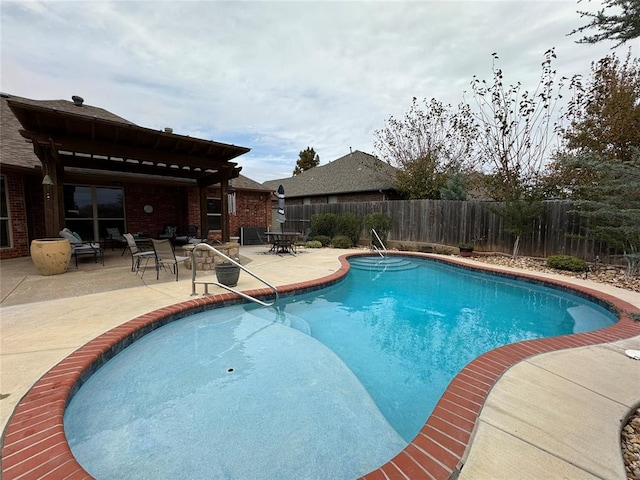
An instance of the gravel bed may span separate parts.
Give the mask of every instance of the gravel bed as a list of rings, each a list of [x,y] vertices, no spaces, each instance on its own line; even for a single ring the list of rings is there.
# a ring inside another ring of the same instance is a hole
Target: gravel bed
[[[535,271],[564,275],[575,278],[586,278],[596,282],[609,284],[621,288],[633,291],[640,293],[640,275],[635,275],[628,279],[626,278],[626,266],[606,265],[590,265],[590,271],[577,273],[559,270],[547,267],[545,259],[541,259],[528,257],[519,257],[514,259],[509,256],[497,255],[474,255],[472,258],[477,261],[502,266],[520,268]]]

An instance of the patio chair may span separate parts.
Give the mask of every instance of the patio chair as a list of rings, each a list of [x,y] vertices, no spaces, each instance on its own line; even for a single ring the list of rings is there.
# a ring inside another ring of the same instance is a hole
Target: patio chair
[[[78,256],[83,255],[93,255],[96,264],[100,260],[101,265],[104,265],[104,252],[100,242],[86,242],[76,233],[65,227],[65,228],[58,233],[63,238],[67,239],[71,245],[72,249],[72,254],[75,260],[75,265],[78,269]]]
[[[124,237],[120,232],[119,228],[115,227],[113,228],[106,228],[107,236],[105,240],[110,242],[113,252],[114,248],[114,244],[116,243],[120,246],[124,246],[122,254],[127,250],[127,241]]]
[[[145,250],[141,249],[134,239],[133,235],[129,233],[125,233],[123,236],[128,244],[126,248],[130,251],[132,260],[131,271],[133,272],[139,270],[141,260],[145,259],[148,263],[148,259],[155,258],[155,253],[153,249],[149,250]]]
[[[178,281],[178,264],[190,258],[186,256],[176,256],[172,246],[168,239],[159,240],[151,239],[155,253],[156,261],[156,269],[157,279],[159,279],[159,271],[161,267],[171,269],[176,277],[176,281]]]

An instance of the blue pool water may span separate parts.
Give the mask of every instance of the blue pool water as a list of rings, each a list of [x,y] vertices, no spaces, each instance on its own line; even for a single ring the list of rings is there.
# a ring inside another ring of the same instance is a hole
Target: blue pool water
[[[128,347],[90,377],[70,402],[65,414],[65,428],[73,453],[83,466],[97,478],[184,478],[187,471],[189,478],[305,478],[350,479],[364,474],[389,460],[417,434],[452,378],[472,359],[498,346],[522,340],[591,330],[612,324],[617,319],[602,307],[558,290],[478,273],[429,261],[393,257],[385,263],[375,256],[352,259],[352,269],[344,281],[323,290],[282,300],[275,309],[241,305],[198,314],[162,327]]]

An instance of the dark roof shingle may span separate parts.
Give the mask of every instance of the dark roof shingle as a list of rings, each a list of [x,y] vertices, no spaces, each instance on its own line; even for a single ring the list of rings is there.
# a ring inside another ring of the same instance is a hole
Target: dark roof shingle
[[[327,164],[310,169],[296,176],[263,182],[264,186],[275,191],[279,185],[283,185],[287,197],[300,197],[374,191],[387,191],[395,188],[397,170],[391,166],[372,155],[357,150]]]

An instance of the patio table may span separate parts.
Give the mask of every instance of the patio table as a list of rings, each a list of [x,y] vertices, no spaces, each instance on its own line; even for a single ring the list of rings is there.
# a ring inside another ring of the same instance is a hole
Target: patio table
[[[290,253],[295,255],[295,243],[300,236],[300,232],[280,232],[270,231],[265,233],[272,246],[269,252],[277,254],[284,253]]]

